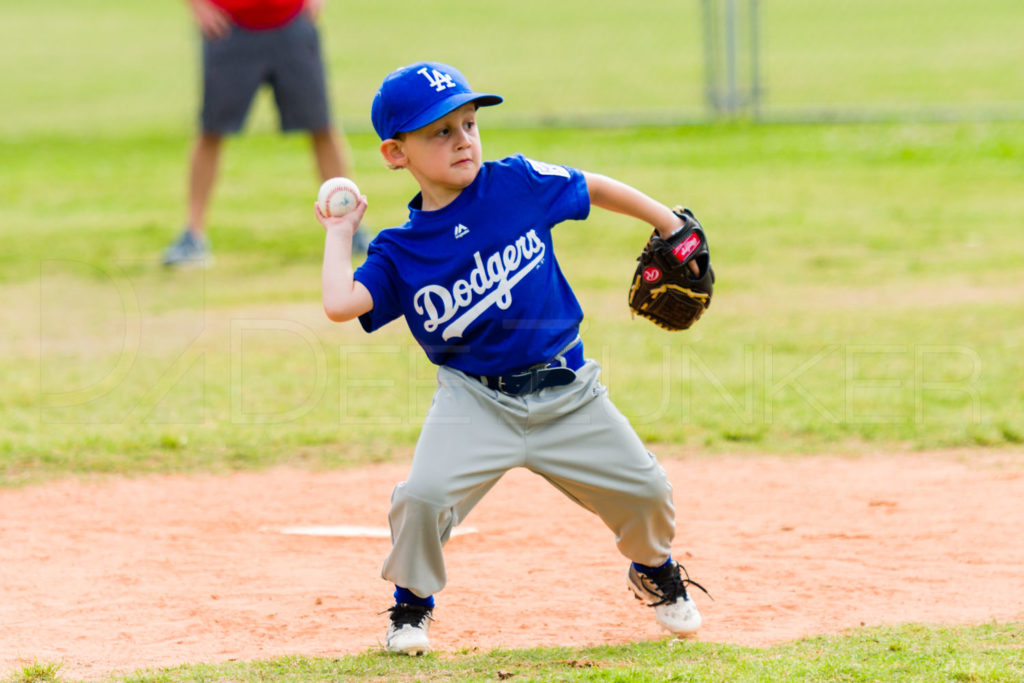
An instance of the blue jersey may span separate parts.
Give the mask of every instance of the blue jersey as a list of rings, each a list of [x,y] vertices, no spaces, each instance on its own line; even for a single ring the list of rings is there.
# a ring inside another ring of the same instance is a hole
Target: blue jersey
[[[422,211],[418,195],[409,206],[409,219],[403,226],[382,230],[371,244],[365,262],[355,271],[355,279],[367,287],[373,299],[373,309],[359,318],[368,333],[403,315],[411,331],[432,362],[479,375],[508,374],[551,359],[575,339],[583,313],[559,266],[552,249],[551,228],[567,219],[583,220],[589,215],[590,201],[585,179],[579,170],[542,163],[518,155],[483,164],[475,180],[450,204],[436,211]]]

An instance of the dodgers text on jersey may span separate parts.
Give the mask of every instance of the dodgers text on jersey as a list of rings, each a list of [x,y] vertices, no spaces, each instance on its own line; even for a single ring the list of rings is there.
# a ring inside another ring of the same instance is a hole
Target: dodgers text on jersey
[[[543,261],[545,254],[545,245],[533,228],[513,242],[489,255],[485,261],[480,252],[473,253],[474,266],[466,278],[456,280],[450,289],[436,284],[425,285],[416,292],[413,302],[417,313],[424,317],[423,327],[428,332],[434,332],[441,324],[453,321],[442,331],[442,338],[446,340],[461,337],[466,328],[494,304],[504,311],[512,304],[512,290],[526,275]],[[464,309],[468,309],[453,320],[454,316]]]

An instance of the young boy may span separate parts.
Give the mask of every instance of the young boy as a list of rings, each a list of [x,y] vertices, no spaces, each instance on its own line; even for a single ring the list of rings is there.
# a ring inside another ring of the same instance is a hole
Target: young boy
[[[501,103],[500,96],[474,92],[458,69],[437,62],[421,62],[398,69],[385,78],[372,104],[372,121],[381,141],[380,150],[389,167],[407,169],[420,186],[404,225],[381,231],[371,244],[367,258],[354,274],[351,267],[351,239],[367,207],[365,195],[351,213],[339,218],[317,217],[327,230],[322,275],[323,305],[331,321],[358,319],[368,333],[403,315],[412,333],[438,370],[438,387],[424,423],[407,480],[395,486],[389,516],[393,544],[381,574],[396,586],[385,643],[388,651],[416,655],[429,651],[428,630],[436,594],[447,582],[442,550],[452,531],[509,468],[526,466],[601,519],[613,531],[619,551],[631,561],[626,579],[637,597],[652,605],[657,621],[674,635],[691,635],[700,627],[701,617],[686,589],[692,583],[669,553],[675,530],[672,490],[664,471],[608,397],[596,361],[585,358],[578,332],[583,313],[552,252],[551,228],[564,220],[585,220],[592,204],[645,221],[666,238],[682,224],[669,208],[630,187],[607,177],[515,156],[483,163],[476,109]]]

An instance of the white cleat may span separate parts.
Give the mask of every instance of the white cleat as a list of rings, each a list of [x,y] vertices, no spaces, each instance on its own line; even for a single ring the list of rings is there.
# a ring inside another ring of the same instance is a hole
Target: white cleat
[[[401,603],[387,610],[390,614],[389,626],[385,638],[385,647],[389,652],[414,656],[424,655],[430,651],[430,645],[428,636],[429,622],[432,621],[431,608]]]
[[[700,628],[702,620],[699,610],[688,594],[685,586],[692,585],[706,592],[703,587],[689,579],[688,574],[684,580],[680,573],[681,567],[673,561],[654,577],[649,577],[637,571],[631,562],[627,576],[628,585],[638,599],[645,602],[654,609],[656,619],[661,626],[674,635],[681,637],[693,636]]]

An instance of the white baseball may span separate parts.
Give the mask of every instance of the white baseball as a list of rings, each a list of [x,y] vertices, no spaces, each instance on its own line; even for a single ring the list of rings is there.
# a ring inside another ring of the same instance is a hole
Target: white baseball
[[[341,177],[327,179],[320,187],[317,200],[321,213],[328,217],[339,217],[345,215],[356,207],[360,195],[357,185],[350,179]]]

